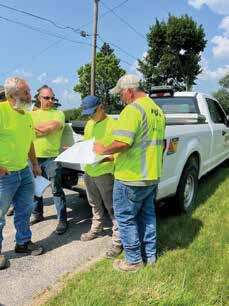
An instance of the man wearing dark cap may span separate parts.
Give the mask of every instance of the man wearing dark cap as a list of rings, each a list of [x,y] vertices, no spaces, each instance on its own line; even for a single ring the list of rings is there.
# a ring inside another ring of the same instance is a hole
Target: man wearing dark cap
[[[112,247],[107,251],[106,256],[109,258],[115,257],[121,253],[122,248],[118,233],[117,224],[114,218],[112,203],[113,203],[112,195],[113,191],[113,185],[114,181],[113,176],[114,167],[113,158],[94,165],[86,165],[84,178],[86,187],[87,197],[93,213],[92,223],[90,231],[81,235],[81,240],[84,241],[92,240],[100,235],[103,229],[104,211],[104,207],[105,207],[112,221],[113,226],[112,231],[113,231],[112,240]],[[112,133],[115,123],[115,121],[105,113],[101,100],[95,96],[87,96],[82,101],[82,115],[90,116],[90,119],[87,123],[84,132],[84,140],[93,139],[99,141],[105,145],[111,144],[113,140]]]

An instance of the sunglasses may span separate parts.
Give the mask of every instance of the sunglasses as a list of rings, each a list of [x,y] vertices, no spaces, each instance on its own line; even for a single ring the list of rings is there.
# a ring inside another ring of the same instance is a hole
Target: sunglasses
[[[58,100],[54,97],[44,96],[42,96],[40,97],[46,100],[50,100],[54,101]]]

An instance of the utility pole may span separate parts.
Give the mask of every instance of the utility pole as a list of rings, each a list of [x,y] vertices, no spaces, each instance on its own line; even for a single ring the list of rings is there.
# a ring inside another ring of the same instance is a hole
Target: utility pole
[[[99,0],[94,0],[94,13],[93,24],[93,28],[92,51],[92,55],[91,72],[91,95],[95,95],[95,84],[96,66],[96,56],[97,38],[97,33],[98,15],[98,4]]]

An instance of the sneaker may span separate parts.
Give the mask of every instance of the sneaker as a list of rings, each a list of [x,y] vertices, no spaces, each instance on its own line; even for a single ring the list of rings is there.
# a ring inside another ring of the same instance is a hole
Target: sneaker
[[[30,241],[24,244],[25,245],[20,245],[16,244],[15,247],[15,252],[18,253],[24,253],[29,254],[33,256],[37,256],[42,254],[44,251],[43,247],[34,243]]]
[[[67,231],[68,225],[67,221],[59,221],[56,228],[55,233],[59,235],[61,235],[65,233]]]
[[[142,262],[134,264],[131,264],[125,261],[126,260],[116,259],[113,264],[113,268],[120,271],[125,272],[136,272],[140,269],[144,267],[143,263]]]
[[[102,231],[102,230],[98,231],[90,231],[86,233],[83,233],[80,238],[81,241],[89,241],[94,239],[100,236]]]
[[[35,214],[37,215],[32,215],[30,223],[30,225],[34,225],[35,224],[43,221],[44,219],[43,215],[39,214]]]
[[[2,270],[8,267],[9,261],[8,260],[4,255],[0,254],[0,270]]]
[[[9,216],[15,215],[14,214],[14,208],[12,207],[10,208],[9,209],[6,215]]]
[[[112,247],[107,250],[106,255],[105,253],[106,258],[111,259],[112,259],[116,257],[121,254],[121,253],[123,249],[122,245],[112,245]]]

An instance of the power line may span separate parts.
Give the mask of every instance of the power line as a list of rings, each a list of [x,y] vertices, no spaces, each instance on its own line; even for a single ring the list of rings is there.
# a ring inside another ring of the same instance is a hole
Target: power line
[[[124,1],[123,1],[119,4],[117,6],[113,6],[115,7],[109,9],[102,14],[100,15],[100,19],[102,18],[112,11],[117,9],[123,5],[130,0],[126,0]],[[91,21],[79,27],[78,29],[81,29],[87,27],[87,26],[92,24],[93,22]]]
[[[101,18],[105,16],[109,13],[119,8],[128,2],[130,0],[126,0],[122,2],[121,3],[114,7],[110,8],[99,17]]]
[[[81,29],[93,23],[91,22],[90,22],[81,26],[77,28],[71,27],[73,26],[63,25],[59,24],[49,18],[47,18],[31,13],[24,10],[19,9],[3,4],[0,3],[0,7],[1,7],[17,12],[31,17],[36,18],[40,20],[45,21],[51,24],[57,28],[60,29],[64,30],[68,29],[71,30],[76,33],[80,34],[81,36],[85,35],[86,36],[91,36],[87,33],[83,33],[83,31],[81,31]],[[119,5],[112,7],[114,8],[110,8],[99,17],[101,18],[105,16],[109,13],[119,8],[129,1],[130,0],[125,0],[118,4]]]
[[[58,24],[52,20],[48,18],[42,17],[23,10],[17,9],[13,7],[8,6],[0,3],[0,7],[3,7],[8,9],[14,11],[30,16],[38,19],[44,21],[48,22],[56,27],[60,29],[69,29],[75,32],[80,33],[80,30],[72,27],[71,26],[67,26]]]
[[[114,11],[114,10],[105,4],[104,1],[101,0],[101,2],[106,8],[110,10],[111,14],[112,12],[113,14],[114,15],[121,21],[126,25],[137,34],[137,35],[145,40],[145,36],[141,33],[139,32],[130,24],[123,18],[120,16],[115,12]]]
[[[46,31],[42,29],[38,28],[35,27],[21,22],[17,21],[4,17],[0,16],[0,19],[4,20],[8,22],[13,23],[37,32],[44,34],[48,36],[50,36],[58,38],[62,40],[68,41],[77,44],[79,44],[91,46],[91,44],[86,42],[84,42],[73,40],[61,35]]]
[[[23,23],[4,17],[0,16],[0,20],[1,19],[8,22],[19,25],[23,27],[40,33],[46,35],[53,37],[58,38],[58,41],[53,42],[44,49],[43,49],[34,56],[33,55],[32,59],[36,59],[37,58],[44,53],[49,49],[60,43],[60,40],[63,40],[71,42],[77,44],[81,44],[89,46],[91,46],[91,44],[86,42],[82,42],[69,39],[60,35],[48,32],[34,27],[27,24]],[[129,55],[125,50],[123,50],[118,46],[114,44],[110,44],[116,47],[117,49],[122,50],[122,52],[128,55]],[[128,63],[130,62],[124,60],[120,58],[121,61],[131,66],[132,64]],[[99,39],[104,43],[105,42],[99,35]],[[3,73],[6,74],[11,71],[7,71],[9,72]],[[130,55],[130,56],[136,59],[136,58]],[[101,47],[98,48],[101,49]]]
[[[128,52],[117,45],[108,41],[106,42],[108,43],[112,46],[113,46],[119,50],[123,53],[127,55],[135,60],[137,60],[137,58]],[[106,41],[102,39],[100,35],[98,35],[98,37],[104,44]]]

